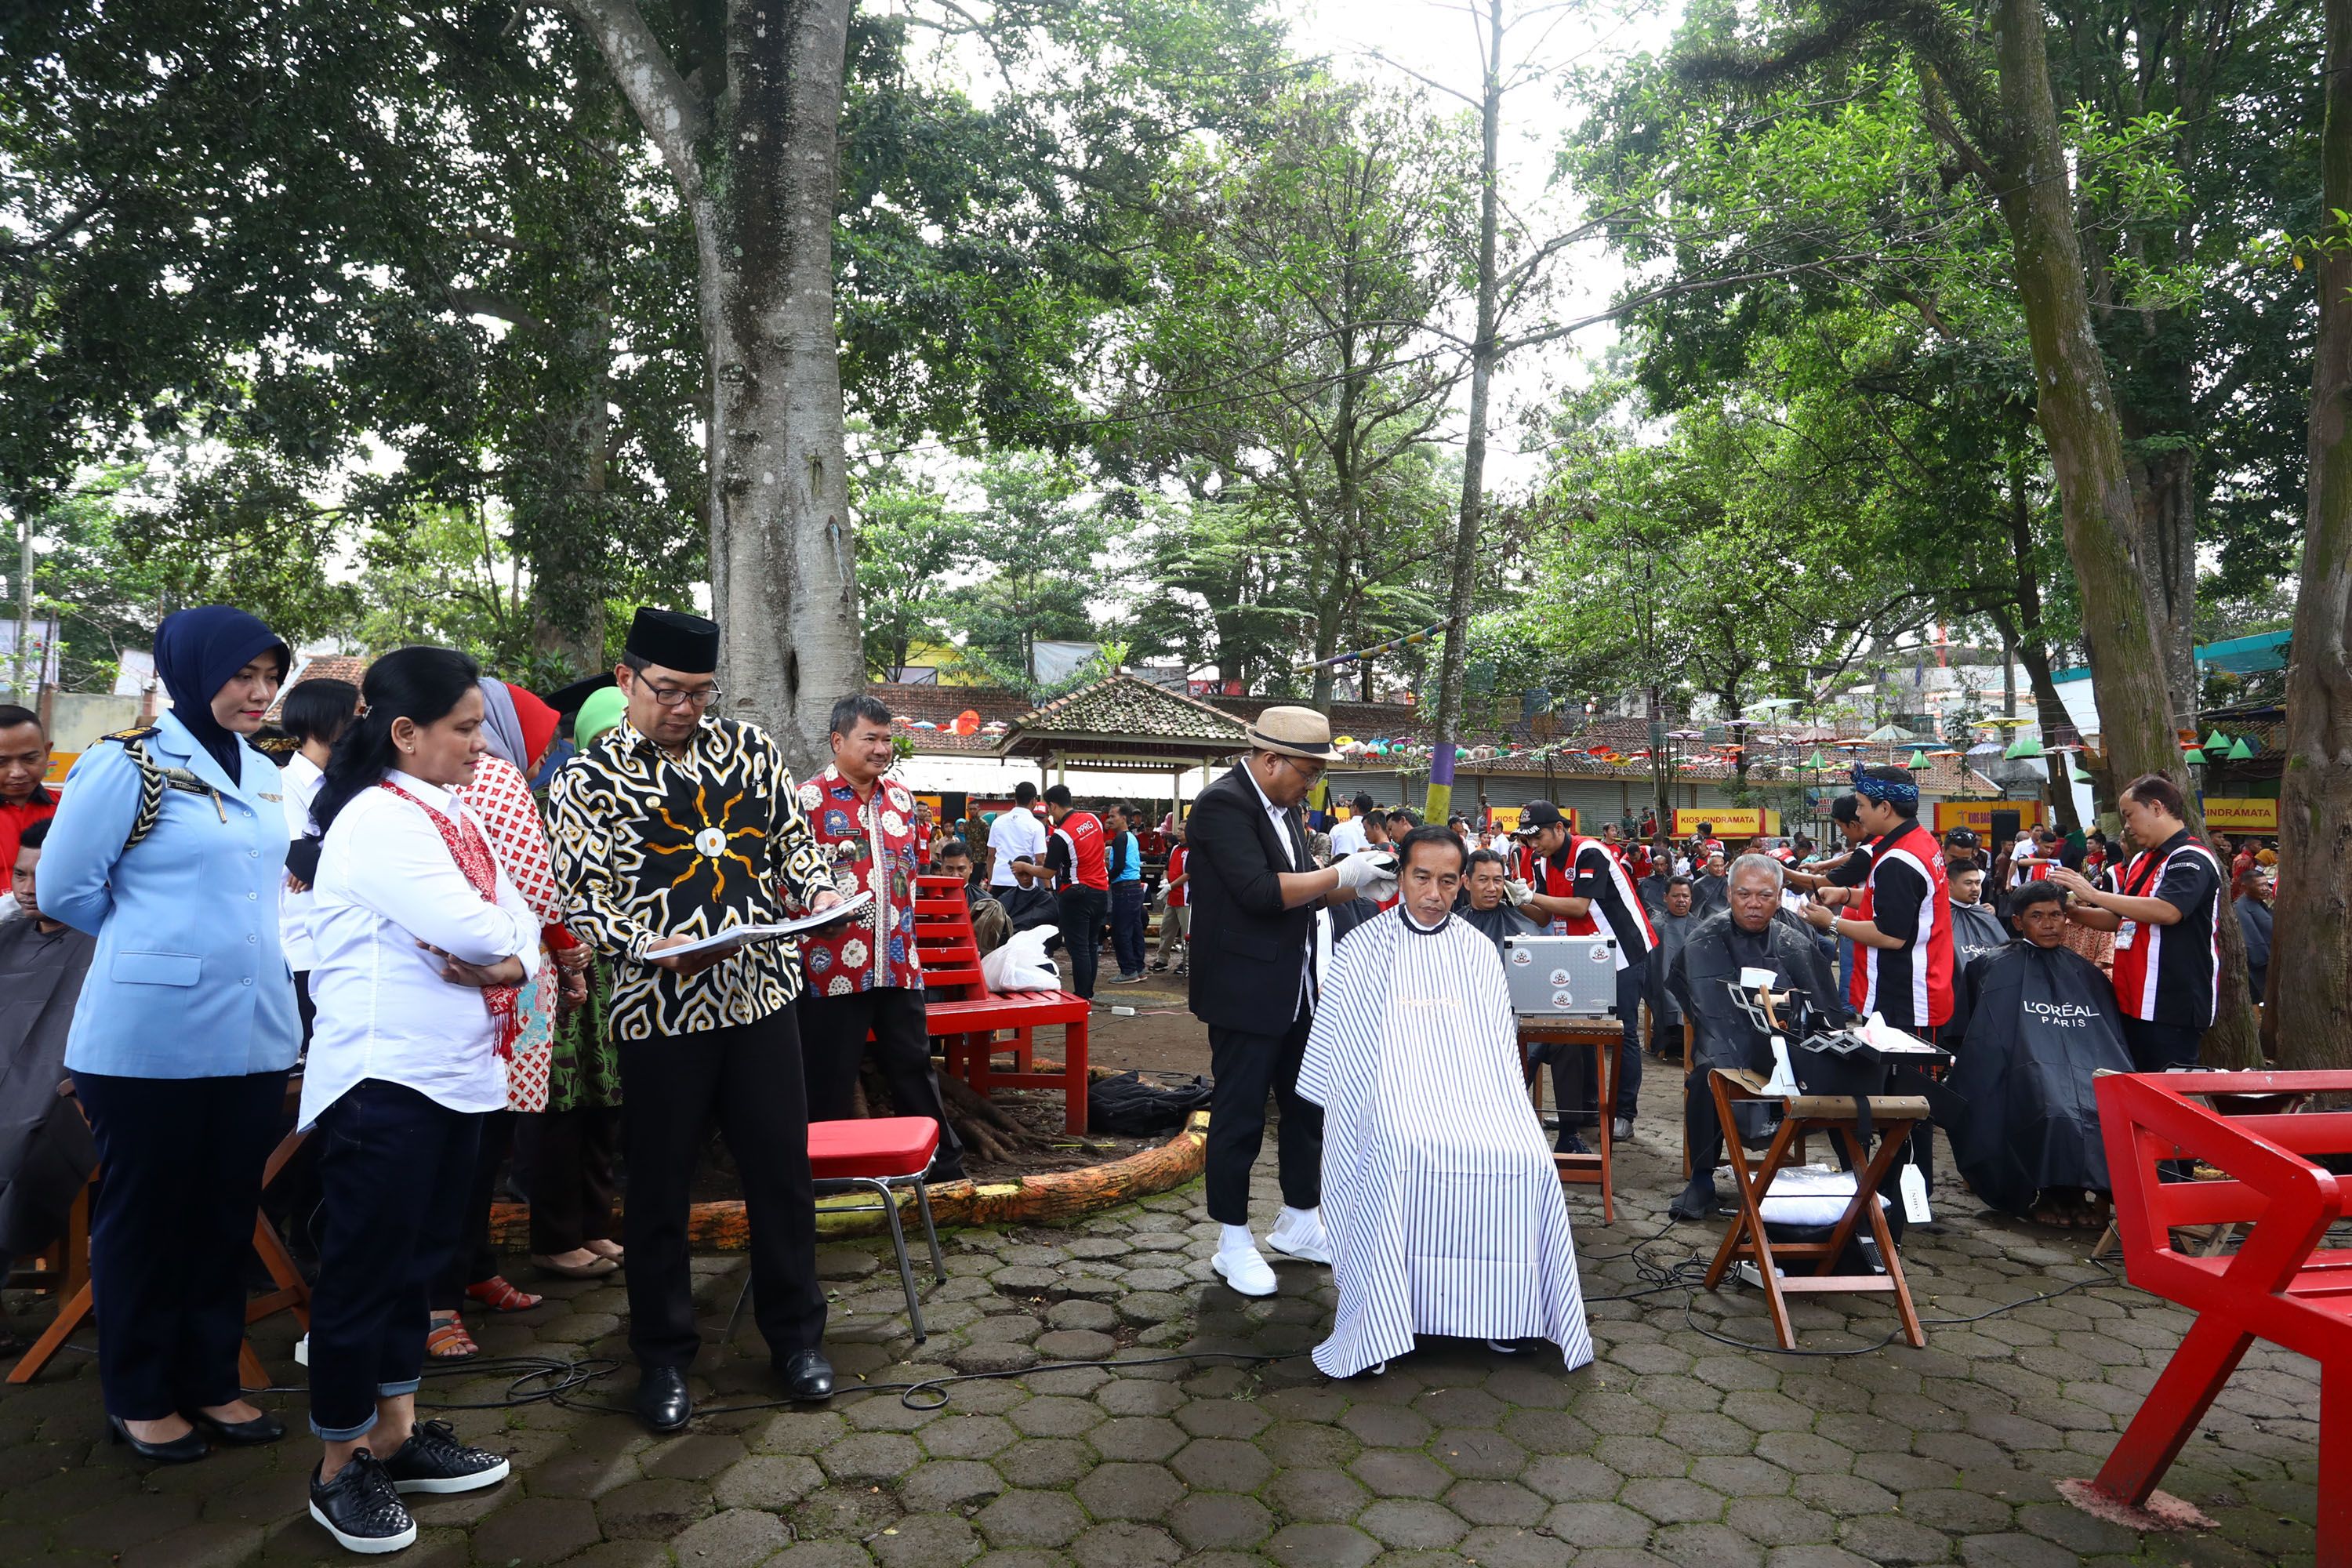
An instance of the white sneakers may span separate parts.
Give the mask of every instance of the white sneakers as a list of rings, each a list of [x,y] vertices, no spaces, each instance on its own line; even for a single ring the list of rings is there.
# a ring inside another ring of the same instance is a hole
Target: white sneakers
[[[1275,1250],[1297,1260],[1329,1266],[1332,1260],[1328,1237],[1319,1218],[1319,1210],[1300,1210],[1285,1207],[1276,1226],[1267,1237],[1267,1245]]]
[[[1269,1266],[1254,1247],[1241,1249],[1221,1249],[1213,1259],[1213,1268],[1237,1292],[1249,1297],[1272,1296],[1277,1289],[1276,1280]]]
[[[1277,1289],[1275,1275],[1245,1226],[1228,1226],[1212,1267],[1236,1292],[1252,1297],[1272,1296]],[[1276,1252],[1295,1260],[1328,1266],[1331,1261],[1330,1240],[1321,1223],[1318,1211],[1284,1208],[1276,1224],[1266,1238],[1266,1245]]]

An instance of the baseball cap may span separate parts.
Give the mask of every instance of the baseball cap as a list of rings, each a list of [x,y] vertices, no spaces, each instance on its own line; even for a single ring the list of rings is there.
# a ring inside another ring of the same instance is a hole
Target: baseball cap
[[[1515,830],[1515,837],[1529,837],[1550,826],[1565,823],[1566,819],[1556,805],[1548,800],[1529,801],[1520,808],[1519,825]]]

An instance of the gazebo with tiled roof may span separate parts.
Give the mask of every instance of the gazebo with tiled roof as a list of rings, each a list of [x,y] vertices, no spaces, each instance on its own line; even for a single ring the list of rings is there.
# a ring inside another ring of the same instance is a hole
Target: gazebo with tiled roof
[[[1178,779],[1195,767],[1205,771],[1248,748],[1243,721],[1210,705],[1123,672],[1044,703],[1017,719],[996,750],[1000,757],[1034,759],[1044,770],[1056,772],[1071,766],[1107,771],[1166,773]]]

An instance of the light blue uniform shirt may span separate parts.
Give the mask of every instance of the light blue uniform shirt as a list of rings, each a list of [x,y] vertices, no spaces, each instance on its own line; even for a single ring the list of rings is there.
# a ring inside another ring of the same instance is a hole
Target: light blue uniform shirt
[[[69,1033],[65,1064],[69,1071],[158,1079],[236,1076],[290,1068],[301,1037],[291,976],[281,948],[279,913],[288,839],[279,770],[256,749],[243,746],[241,786],[231,784],[222,768],[168,712],[144,747],[158,767],[185,769],[220,793],[215,796],[166,786],[157,824],[138,846],[125,851],[140,794],[140,773],[118,742],[95,745],[75,763],[48,834],[37,874],[43,912],[97,937],[97,945]]]

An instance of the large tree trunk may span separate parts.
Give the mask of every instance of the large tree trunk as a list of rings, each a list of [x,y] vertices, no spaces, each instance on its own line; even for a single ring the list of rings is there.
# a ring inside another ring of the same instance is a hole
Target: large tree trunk
[[[562,0],[590,31],[619,87],[662,157],[697,227],[698,306],[712,395],[707,437],[713,613],[724,630],[719,680],[727,713],[767,726],[802,775],[823,765],[831,702],[864,686],[837,356],[831,245],[838,184],[837,134],[851,0],[735,0],[685,5],[681,36],[701,54],[693,87],[664,48],[634,0]]]
[[[2043,628],[2031,501],[2028,494],[2025,435],[2021,427],[2010,438],[2009,473],[2009,523],[2017,595],[2019,626],[2013,637],[2017,661],[2024,664],[2035,700],[2038,726],[2045,747],[2055,743],[2058,727],[2069,721],[2053,684]],[[2046,760],[2056,826],[2069,834],[2081,828],[2063,758],[2053,755]]]
[[[2139,513],[2137,551],[2149,594],[2158,643],[2175,713],[2192,723],[2201,705],[2194,662],[2194,619],[2197,572],[2195,554],[2195,465],[2193,449],[2173,446],[2132,463],[2129,472]]]
[[[2140,521],[2126,468],[2115,396],[2091,323],[2082,259],[2074,226],[2068,168],[2049,79],[2042,12],[2036,0],[2001,0],[1997,35],[2000,115],[2007,136],[1996,153],[1999,201],[2012,238],[2013,264],[2029,331],[2037,382],[2037,413],[2060,489],[2064,534],[2081,592],[2084,634],[2095,651],[2095,685],[2108,764],[2122,781],[2150,772],[2173,778],[2191,802],[2191,827],[2202,837],[2202,816],[2180,758],[2150,592],[2132,552]],[[2251,1067],[2261,1059],[2248,1002],[2242,943],[2226,909],[2218,919],[2224,952],[2220,1015],[2205,1043],[2203,1059],[2214,1067]]]
[[[1484,73],[1482,104],[1481,213],[1476,302],[1476,334],[1473,348],[1470,401],[1458,523],[1451,558],[1450,596],[1431,773],[1425,804],[1429,821],[1442,821],[1449,812],[1462,718],[1469,627],[1476,580],[1477,545],[1481,525],[1490,382],[1496,356],[1498,191],[1499,135],[1503,101],[1501,69],[1504,28],[1501,0],[1490,0],[1486,34],[1489,54]]]
[[[2319,310],[2309,436],[2308,510],[2288,677],[2285,763],[2281,805],[2280,867],[2272,973],[2288,982],[2275,984],[2276,1036],[2282,1066],[2308,1068],[2352,1067],[2352,442],[2347,439],[2347,401],[2352,401],[2352,237],[2339,220],[2329,225],[2316,268]],[[2352,0],[2326,0],[2326,117],[2323,144],[2323,214],[2352,211]]]

